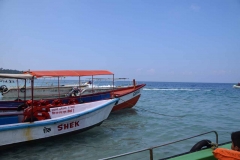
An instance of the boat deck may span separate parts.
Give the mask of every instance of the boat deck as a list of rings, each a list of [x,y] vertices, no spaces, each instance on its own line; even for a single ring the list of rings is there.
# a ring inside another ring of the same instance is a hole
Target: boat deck
[[[213,154],[212,152],[214,151],[210,148],[209,149],[205,149],[201,151],[190,153],[185,155],[179,156],[172,158],[170,159],[173,160],[197,160],[195,159],[202,160],[216,160],[216,159]],[[231,149],[231,143],[227,144],[224,145],[218,147],[221,148]]]

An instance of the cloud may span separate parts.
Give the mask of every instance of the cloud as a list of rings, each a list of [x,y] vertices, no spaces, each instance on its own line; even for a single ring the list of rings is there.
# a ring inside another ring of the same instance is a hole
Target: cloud
[[[147,70],[148,73],[153,74],[155,73],[155,69],[151,69]]]
[[[191,10],[195,11],[199,11],[200,10],[200,6],[196,5],[197,4],[192,4],[190,7]]]

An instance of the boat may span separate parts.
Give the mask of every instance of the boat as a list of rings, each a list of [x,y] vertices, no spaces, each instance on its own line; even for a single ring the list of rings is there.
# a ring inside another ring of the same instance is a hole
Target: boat
[[[237,85],[233,85],[233,88],[237,88],[240,89],[240,83],[235,84]]]
[[[114,98],[119,98],[119,100],[118,104],[113,107],[112,111],[116,111],[128,108],[131,108],[135,106],[138,101],[140,97],[144,87],[146,84],[135,85],[135,79],[133,82],[134,85],[130,87],[121,88],[114,90],[110,92],[111,96],[111,98],[116,97]]]
[[[78,90],[82,90],[88,88],[89,84],[89,82],[87,82],[80,85],[78,84],[73,85],[67,84],[61,85],[59,86],[51,84],[49,85],[34,86],[34,96],[39,98],[53,96],[62,96],[62,97],[69,93],[73,88],[77,88]],[[24,96],[29,97],[31,97],[31,86],[26,86],[26,80],[25,83],[22,87],[19,87],[19,85],[10,87],[4,84],[0,86],[0,92],[2,95],[2,96],[7,98],[18,97],[23,98]],[[17,81],[9,80],[9,82],[19,82]],[[8,76],[8,74],[4,74],[7,76]],[[19,77],[21,75],[20,73]]]
[[[149,154],[150,160],[156,159],[161,160],[211,160],[215,160],[218,158],[222,160],[226,159],[226,154],[233,154],[230,156],[234,156],[238,158],[229,158],[232,160],[239,160],[240,154],[240,152],[239,152],[231,150],[230,151],[232,143],[231,141],[220,144],[218,144],[218,133],[215,131],[210,131],[201,134],[186,138],[160,145],[142,149],[130,152],[117,155],[100,159],[101,160],[106,160],[123,158],[126,156],[134,155],[137,156],[136,154],[139,154],[140,158],[142,156],[141,152],[145,152],[145,153]],[[200,140],[193,145],[191,146],[193,147],[188,149],[190,150],[180,154],[174,155],[161,159],[157,158],[159,157],[154,157],[154,149],[157,149],[159,153],[159,148],[162,147],[174,144],[176,147],[177,145],[176,143],[184,141],[191,139],[208,134],[211,134],[209,133],[214,133],[216,137],[216,142],[211,142],[210,140],[206,139]],[[220,155],[223,154],[219,152],[224,152],[224,155]],[[134,158],[137,159],[136,157]]]
[[[35,100],[33,95],[34,93],[34,76],[30,74],[26,74],[22,75],[10,75],[6,78],[31,79],[31,91],[32,95],[30,99],[21,104],[22,108],[21,110],[13,110],[5,110],[4,108],[0,108],[0,147],[3,148],[8,146],[31,141],[55,137],[60,136],[67,134],[85,131],[96,126],[99,126],[109,115],[112,109],[117,103],[119,99],[117,98],[95,101],[96,102],[82,103],[80,104],[78,100],[72,97],[67,99],[69,100],[62,103],[62,100],[58,98],[52,99],[52,101],[42,99],[40,100]]]
[[[27,117],[25,118],[24,114],[28,114],[22,111],[16,112],[0,112],[0,136],[2,137],[0,140],[0,147],[6,147],[6,146],[23,142],[31,141],[46,138],[58,136],[69,133],[81,132],[100,125],[109,115],[113,107],[118,99],[110,99],[108,100],[103,100],[89,103],[68,105],[50,108],[49,112],[43,112],[40,108],[37,112],[33,113],[34,115],[33,121],[31,121],[31,117]]]
[[[79,94],[84,95],[88,95],[94,93],[104,92],[112,90],[121,89],[119,88],[124,88],[129,87],[134,85],[132,84],[128,84],[126,82],[124,86],[124,84],[116,86],[112,86],[111,84],[106,85],[106,84],[104,85],[100,82],[113,81],[113,79],[111,78],[93,78],[94,84],[94,85],[92,84],[91,79],[88,79],[88,82],[85,82],[89,84],[89,87],[87,87],[81,90],[81,93],[78,94],[81,95]],[[114,85],[116,81],[126,80],[130,78],[114,78]]]
[[[135,80],[133,80],[133,84],[132,86],[115,88],[114,85],[114,75],[113,73],[109,71],[95,70],[80,70],[76,71],[72,70],[63,70],[65,71],[59,70],[55,70],[53,71],[32,71],[24,72],[24,74],[28,74],[31,75],[35,77],[41,77],[48,76],[52,77],[71,76],[79,76],[79,79],[84,76],[88,76],[107,75],[112,75],[113,77],[112,87],[108,87],[108,89],[103,91],[99,90],[95,93],[93,86],[93,85],[87,89],[93,91],[88,94],[80,94],[83,93],[78,91],[80,90],[73,90],[66,96],[68,97],[58,97],[65,103],[69,97],[75,97],[79,102],[83,103],[96,101],[101,100],[116,98],[120,98],[118,104],[113,107],[112,111],[116,111],[127,108],[132,108],[138,101],[141,95],[143,89],[146,84],[141,84],[137,85]],[[24,101],[19,101],[19,97],[16,97],[16,101],[0,101],[0,108],[7,110],[15,110],[24,103],[25,103],[26,99],[22,100]],[[52,102],[53,100],[49,96],[48,100]],[[93,78],[92,79],[91,83],[94,83]],[[1,73],[0,76],[1,78]]]
[[[112,98],[114,97],[119,98],[119,101],[117,105],[115,105],[112,111],[116,111],[127,108],[131,108],[135,106],[138,101],[140,97],[144,87],[147,84],[142,84],[136,85],[135,79],[133,79],[133,83],[132,85],[124,86],[119,86],[115,87],[109,86],[99,87],[101,86],[93,87],[94,88],[89,87],[83,90],[82,91],[80,96],[79,97],[79,101],[85,102],[89,102],[88,100],[90,99],[91,101],[95,99],[94,97],[96,97],[106,95],[103,97],[108,98]]]

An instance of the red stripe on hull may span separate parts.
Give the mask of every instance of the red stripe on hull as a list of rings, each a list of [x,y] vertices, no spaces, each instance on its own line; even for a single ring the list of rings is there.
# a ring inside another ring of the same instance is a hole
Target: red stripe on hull
[[[112,112],[115,111],[120,110],[126,108],[132,108],[138,101],[140,97],[140,95],[137,96],[129,100],[117,105],[113,107]],[[120,98],[121,100],[121,97]]]

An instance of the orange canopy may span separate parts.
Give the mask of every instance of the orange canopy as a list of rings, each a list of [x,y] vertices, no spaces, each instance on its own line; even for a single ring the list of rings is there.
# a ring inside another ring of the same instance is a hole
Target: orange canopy
[[[113,75],[113,73],[109,71],[105,70],[48,70],[44,71],[28,71],[23,73],[26,74],[30,74],[37,77],[41,77],[48,76],[55,77],[72,76],[87,76],[104,75]]]

